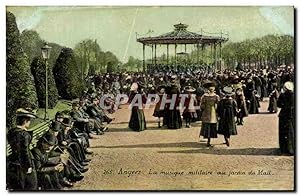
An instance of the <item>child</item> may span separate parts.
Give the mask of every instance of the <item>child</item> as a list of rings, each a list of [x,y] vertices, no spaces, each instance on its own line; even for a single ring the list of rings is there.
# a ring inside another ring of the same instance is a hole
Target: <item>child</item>
[[[164,117],[164,111],[165,111],[164,107],[161,106],[163,96],[165,95],[165,88],[163,87],[159,87],[158,89],[158,93],[159,101],[156,103],[153,115],[154,117],[158,117],[158,128],[161,128],[160,119]]]
[[[225,143],[229,148],[230,144],[229,140],[231,135],[237,135],[237,131],[235,121],[235,116],[237,116],[237,105],[236,101],[232,98],[233,92],[233,88],[231,87],[225,87],[224,86],[223,91],[225,93],[225,97],[218,103],[217,109],[217,113],[219,118],[219,122],[218,133],[224,135]]]
[[[186,88],[185,86],[185,92],[188,93],[188,97],[185,99],[184,106],[184,110],[182,116],[183,114],[183,119],[185,119],[186,123],[186,127],[189,128],[191,127],[191,121],[197,119],[197,115],[196,111],[195,106],[197,103],[196,97],[194,93],[197,90],[191,86],[187,86]]]

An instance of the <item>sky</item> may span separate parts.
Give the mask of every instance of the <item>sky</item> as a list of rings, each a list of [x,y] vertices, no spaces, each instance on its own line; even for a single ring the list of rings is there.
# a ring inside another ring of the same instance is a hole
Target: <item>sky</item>
[[[188,30],[194,32],[201,32],[218,33],[225,32],[229,34],[229,40],[235,42],[260,37],[269,34],[275,34],[279,35],[283,34],[294,35],[294,8],[290,6],[288,7],[279,6],[273,7],[258,7],[254,6],[244,7],[163,7],[156,6],[146,7],[101,7],[97,6],[85,7],[76,6],[70,7],[63,6],[59,7],[25,6],[10,6],[6,9],[13,13],[16,17],[18,27],[21,33],[25,29],[29,29],[37,31],[41,38],[49,42],[54,42],[64,46],[73,48],[76,44],[85,39],[96,39],[103,51],[112,51],[122,62],[126,62],[129,56],[133,56],[142,59],[142,44],[136,41],[136,35],[141,36],[152,30],[151,36],[156,36],[165,33],[173,31],[173,24],[182,23],[189,25]],[[158,55],[166,52],[165,46],[157,46]],[[151,49],[146,47],[146,58],[151,55]],[[188,52],[193,49],[193,45],[187,47]],[[180,46],[178,52],[184,49]]]

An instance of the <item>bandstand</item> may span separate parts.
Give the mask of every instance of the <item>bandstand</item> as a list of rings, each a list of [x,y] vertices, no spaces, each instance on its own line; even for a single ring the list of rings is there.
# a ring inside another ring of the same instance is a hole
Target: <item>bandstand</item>
[[[188,25],[180,23],[174,25],[175,29],[171,32],[167,33],[157,36],[140,37],[139,38],[137,34],[137,42],[143,43],[143,70],[146,71],[145,54],[146,46],[151,47],[151,59],[152,65],[156,67],[157,63],[157,45],[166,45],[166,62],[168,65],[170,58],[170,53],[169,55],[170,46],[174,46],[175,65],[177,65],[177,55],[187,54],[187,45],[194,45],[196,49],[197,53],[197,64],[199,64],[200,51],[201,49],[202,60],[203,58],[204,50],[207,46],[211,48],[211,61],[215,63],[213,65],[214,69],[221,69],[222,48],[222,44],[228,40],[228,34],[222,33],[218,34],[214,33],[206,33],[201,29],[200,33],[191,32],[187,30]],[[184,45],[184,52],[178,52],[178,45]],[[219,52],[216,51],[219,49]]]

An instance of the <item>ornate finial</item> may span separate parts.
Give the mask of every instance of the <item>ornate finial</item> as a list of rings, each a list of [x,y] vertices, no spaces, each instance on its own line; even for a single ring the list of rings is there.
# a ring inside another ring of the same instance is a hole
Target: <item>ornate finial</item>
[[[182,30],[186,30],[188,26],[188,25],[180,23],[179,24],[175,24],[174,26],[176,31]]]

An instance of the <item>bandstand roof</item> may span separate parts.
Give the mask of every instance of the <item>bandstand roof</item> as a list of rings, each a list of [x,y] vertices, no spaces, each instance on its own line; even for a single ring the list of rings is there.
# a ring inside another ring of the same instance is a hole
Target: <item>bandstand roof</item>
[[[157,36],[153,37],[145,37],[137,38],[137,41],[144,44],[196,44],[204,44],[219,43],[228,41],[228,34],[224,34],[220,33],[220,36],[216,36],[204,35],[204,33],[199,34],[197,33],[191,32],[187,30],[188,25],[180,23],[173,26],[175,27],[174,31]]]

